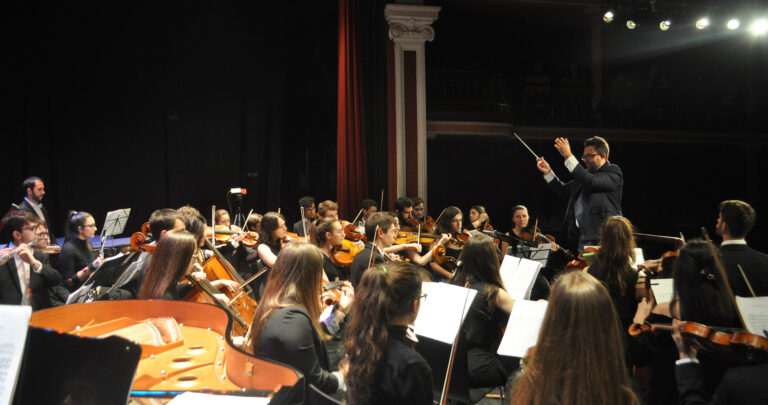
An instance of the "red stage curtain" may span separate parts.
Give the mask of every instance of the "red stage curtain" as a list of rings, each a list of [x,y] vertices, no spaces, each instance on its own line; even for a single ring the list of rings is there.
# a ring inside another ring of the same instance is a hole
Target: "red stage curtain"
[[[361,81],[358,25],[359,17],[357,0],[338,0],[339,14],[338,81],[337,134],[337,199],[340,211],[340,217],[352,220],[358,209],[362,200],[367,197],[367,182],[366,151],[364,127],[362,87]]]

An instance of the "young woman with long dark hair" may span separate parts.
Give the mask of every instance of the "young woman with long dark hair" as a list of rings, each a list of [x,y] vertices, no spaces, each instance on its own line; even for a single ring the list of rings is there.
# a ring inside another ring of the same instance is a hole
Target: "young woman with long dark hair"
[[[414,322],[419,310],[422,280],[418,268],[412,264],[400,262],[391,262],[372,268],[365,272],[357,288],[355,302],[351,310],[346,346],[346,356],[342,361],[340,369],[344,370],[347,387],[346,401],[350,404],[432,404],[432,379],[431,370],[425,359],[411,348],[406,338],[407,327]]]
[[[276,212],[268,212],[262,217],[261,226],[261,231],[259,235],[260,243],[257,250],[259,256],[265,266],[272,268],[279,253],[282,247],[282,241],[287,235],[287,229],[285,219],[282,215]]]

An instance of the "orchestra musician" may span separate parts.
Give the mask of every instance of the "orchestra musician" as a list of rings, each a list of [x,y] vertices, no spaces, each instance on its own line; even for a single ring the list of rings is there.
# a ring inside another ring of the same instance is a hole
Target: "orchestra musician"
[[[269,274],[264,293],[256,308],[252,325],[252,345],[255,354],[295,367],[304,375],[308,392],[311,383],[323,392],[339,398],[343,395],[345,388],[343,377],[338,371],[331,372],[324,341],[328,339],[328,335],[337,332],[349,307],[354,299],[354,292],[348,283],[341,287],[341,296],[331,315],[321,322],[322,254],[318,248],[311,243],[289,243],[280,253]]]
[[[287,229],[285,219],[281,214],[274,212],[268,212],[262,218],[262,230],[259,237],[260,243],[257,249],[258,254],[263,264],[267,267],[272,268],[281,249],[283,241],[287,235]],[[314,202],[313,200],[311,209],[314,216]],[[305,207],[305,215],[307,211]]]
[[[359,219],[357,224],[354,225],[359,226],[364,226],[366,222],[371,215],[375,213],[379,210],[379,204],[375,201],[371,199],[364,199],[361,204],[362,208],[361,218]]]
[[[455,206],[450,206],[445,209],[435,225],[436,234],[449,234],[449,241],[445,243],[446,250],[446,254],[458,260],[463,244],[458,235],[463,233],[463,215],[461,210]],[[431,270],[440,276],[446,279],[452,278],[454,274],[432,260],[429,264]]]
[[[261,227],[262,215],[257,213],[252,213],[248,219],[245,227],[247,231],[253,231],[251,232],[261,233]]]
[[[530,224],[530,218],[527,207],[523,205],[517,205],[512,208],[512,217],[514,225],[511,231],[516,237],[523,238],[526,233],[532,235],[537,232],[533,229],[533,224]],[[546,243],[551,242],[552,244],[551,250],[556,251],[560,249],[559,245],[547,239],[544,235],[539,233],[540,237],[537,242],[544,242]]]
[[[431,405],[433,397],[432,388],[432,371],[424,358],[414,350],[406,337],[407,328],[415,321],[420,306],[422,281],[418,268],[408,263],[395,262],[383,264],[366,271],[361,280],[351,309],[346,342],[346,355],[341,364],[347,386],[346,400],[348,404],[412,404]]]
[[[462,329],[467,343],[467,358],[470,387],[492,387],[505,385],[507,380],[517,368],[517,361],[510,361],[508,357],[502,358],[497,353],[514,301],[506,291],[499,272],[500,264],[493,239],[485,234],[475,234],[468,239],[463,248],[460,256],[461,264],[450,283],[475,289],[478,293],[468,312]]]
[[[226,210],[222,209],[217,209],[214,214],[214,226],[219,225],[226,226],[228,229],[231,224],[231,221],[229,213]]]
[[[29,211],[19,210],[7,214],[3,219],[3,228],[11,235],[11,242],[7,248],[0,251],[0,255],[4,256],[7,261],[0,265],[0,304],[11,305],[30,305],[34,311],[52,306],[48,289],[60,283],[62,276],[51,266],[46,254],[32,249],[31,245],[38,237],[37,232],[39,224],[43,221]]]
[[[315,209],[316,211],[315,201],[314,197],[309,196],[305,196],[299,199],[299,206],[304,209],[304,217],[298,221],[293,224],[292,228],[292,232],[300,236],[306,236],[305,229],[308,232],[311,225],[315,218]],[[303,221],[304,225],[301,225]]]
[[[45,185],[42,179],[38,177],[33,176],[24,180],[22,186],[24,190],[25,194],[23,201],[18,204],[18,208],[38,216],[48,229],[50,242],[56,243],[53,225],[48,212],[42,201],[45,195]]]
[[[468,210],[469,219],[471,223],[474,230],[481,231],[489,224],[489,217],[484,207],[480,205],[474,205]]]
[[[406,232],[417,231],[410,225],[411,219],[411,214],[413,210],[413,201],[406,197],[400,197],[395,200],[394,205],[394,212],[399,221],[401,228],[401,230]]]
[[[407,259],[418,266],[427,267],[432,260],[437,246],[444,245],[450,240],[450,236],[447,234],[443,234],[440,239],[433,243],[427,251],[427,252],[422,255],[421,253],[423,248],[419,241],[412,243],[395,244],[383,249],[384,252],[388,254],[396,254],[403,259]],[[400,235],[401,227],[398,217],[393,213],[387,213],[393,217],[393,218],[397,232]],[[438,279],[443,278],[443,274],[438,274]]]
[[[421,222],[425,220],[425,214],[426,216],[425,207],[425,203],[422,198],[417,196],[412,198],[413,204],[413,209],[411,215],[417,222]]]
[[[198,247],[197,237],[184,229],[167,231],[158,241],[144,280],[138,295],[138,299],[157,299],[180,300],[193,289],[194,285],[183,280],[184,276],[192,273],[193,265],[195,264],[194,253]],[[216,288],[225,287],[233,291],[239,286],[236,281],[225,279],[211,281],[212,286]],[[193,277],[202,280],[206,278],[205,272],[194,272]],[[229,302],[224,294],[216,294],[215,298],[227,304]]]
[[[342,242],[345,237],[345,235],[340,221],[334,218],[320,218],[313,223],[312,238],[312,242],[319,247],[323,255],[323,266],[327,280],[331,281],[347,279],[340,268],[335,265],[332,259],[333,249],[342,246]]]
[[[90,273],[98,269],[104,261],[104,257],[96,257],[93,252],[93,248],[88,239],[94,238],[97,228],[94,218],[88,212],[81,212],[71,211],[69,215],[66,230],[68,236],[63,246],[59,257],[60,265],[59,272],[61,273],[63,284],[70,292],[79,288],[88,277]]]
[[[591,275],[580,272],[571,272],[562,276],[553,286],[546,312],[534,351],[528,358],[510,393],[511,405],[545,404],[555,403],[564,405],[591,404],[635,405],[641,403],[631,388],[625,364],[618,319],[610,295],[604,286]]]
[[[748,280],[756,296],[768,296],[768,255],[758,251],[748,246],[745,237],[754,225],[756,216],[754,209],[748,203],[737,200],[728,200],[720,203],[719,208],[719,214],[716,226],[716,233],[723,238],[720,249],[724,267],[734,294],[739,296],[748,297],[752,295],[744,278]],[[744,273],[743,277],[738,267],[740,266]]]
[[[565,160],[564,164],[574,179],[565,183],[556,178],[549,165],[541,156],[537,162],[537,167],[543,174],[549,188],[562,198],[569,198],[565,218],[569,235],[578,233],[578,250],[582,251],[585,245],[594,245],[598,243],[602,224],[608,217],[621,214],[621,206],[623,183],[623,174],[621,169],[608,161],[609,145],[605,139],[595,136],[584,141],[584,150],[581,159],[587,168],[580,166],[576,157],[572,154],[570,144],[566,138],[556,138],[555,148]]]
[[[338,205],[336,202],[329,200],[325,200],[318,205],[317,210],[320,218],[333,218],[338,220]]]
[[[365,226],[365,234],[368,241],[365,245],[364,249],[356,255],[350,268],[350,280],[353,287],[356,287],[365,271],[369,268],[385,262],[385,259],[383,250],[393,245],[398,233],[393,217],[384,212],[378,212],[371,215]]]

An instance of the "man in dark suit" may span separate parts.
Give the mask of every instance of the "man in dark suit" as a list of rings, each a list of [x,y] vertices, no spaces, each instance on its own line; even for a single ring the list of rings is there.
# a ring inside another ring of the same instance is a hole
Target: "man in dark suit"
[[[42,201],[45,194],[45,186],[43,180],[38,177],[32,176],[23,181],[23,187],[25,194],[24,200],[18,205],[19,209],[29,212],[37,216],[45,223],[48,230],[51,243],[56,243],[53,224],[49,216],[48,210],[43,206]]]
[[[15,305],[30,305],[33,311],[50,307],[51,303],[48,288],[61,282],[60,273],[51,267],[46,254],[31,249],[30,244],[37,240],[36,230],[40,220],[34,215],[28,212],[19,210],[8,214],[3,220],[4,229],[11,235],[12,241],[5,253],[7,261],[0,266],[0,304]]]
[[[299,201],[299,206],[304,208],[304,217],[300,220],[294,223],[292,228],[292,232],[300,236],[306,236],[304,229],[308,232],[312,223],[315,219],[315,209],[316,209],[314,197],[308,196],[303,196]],[[304,225],[301,223],[304,222]]]
[[[723,263],[729,282],[734,294],[745,297],[753,296],[744,278],[748,280],[756,296],[768,296],[768,256],[748,246],[745,239],[746,235],[755,223],[756,214],[754,210],[748,203],[737,200],[727,200],[720,203],[719,208],[719,215],[716,226],[716,233],[722,237],[722,241],[720,249]]]
[[[574,179],[565,183],[556,178],[549,165],[542,156],[537,163],[538,169],[543,173],[549,187],[562,198],[568,197],[568,205],[565,218],[570,236],[574,230],[578,230],[578,250],[582,251],[585,245],[598,245],[603,222],[610,216],[622,215],[621,206],[623,183],[623,174],[620,168],[608,161],[609,147],[606,139],[596,136],[584,141],[584,151],[581,158],[587,168],[581,166],[571,151],[568,139],[558,137],[555,141],[555,148],[565,160],[564,164]]]

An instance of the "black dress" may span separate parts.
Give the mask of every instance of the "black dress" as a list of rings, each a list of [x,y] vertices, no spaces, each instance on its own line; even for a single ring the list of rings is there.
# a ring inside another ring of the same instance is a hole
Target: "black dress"
[[[412,404],[431,405],[433,400],[432,383],[432,374],[430,366],[420,354],[408,346],[406,338],[406,326],[391,326],[387,329],[389,333],[385,357],[376,372],[376,385],[372,388],[371,399],[372,404],[388,405],[393,404],[401,405]]]
[[[338,278],[340,280],[345,280],[346,278],[340,269],[333,262],[329,257],[323,254],[323,267],[326,275],[329,281],[334,281]]]
[[[472,304],[463,324],[462,329],[467,345],[467,356],[470,387],[492,387],[504,385],[507,379],[517,368],[511,358],[504,358],[505,361],[496,353],[503,334],[503,329],[506,325],[508,320],[508,314],[497,308],[492,308],[489,303],[494,301],[497,293],[493,293],[489,296],[485,291],[491,284],[470,278],[469,287],[479,292]]]
[[[92,263],[95,257],[91,243],[86,240],[77,238],[73,238],[66,241],[62,247],[59,257],[60,265],[59,272],[61,273],[62,281],[65,287],[72,291],[80,287],[83,282],[75,274],[84,268],[88,267],[89,271],[94,271],[95,269]]]

